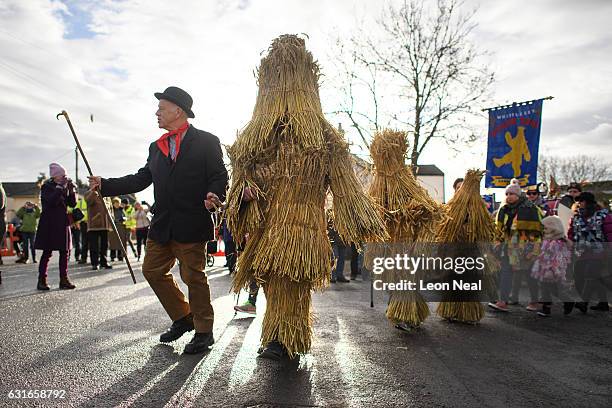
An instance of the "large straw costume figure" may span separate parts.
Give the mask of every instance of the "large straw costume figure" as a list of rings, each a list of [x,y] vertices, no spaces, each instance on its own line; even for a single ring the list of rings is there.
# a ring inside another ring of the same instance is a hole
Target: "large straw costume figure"
[[[273,41],[258,70],[258,94],[252,118],[228,150],[233,170],[228,209],[228,226],[235,237],[249,236],[244,251],[239,259],[233,285],[235,292],[245,288],[254,277],[263,287],[268,301],[262,329],[262,345],[279,342],[290,356],[308,351],[311,345],[312,323],[310,308],[311,290],[323,288],[329,283],[331,248],[326,231],[327,222],[324,211],[325,197],[330,187],[333,197],[334,223],[344,242],[354,242],[383,240],[386,236],[383,222],[370,199],[363,193],[354,173],[348,147],[341,136],[323,117],[318,90],[319,69],[310,52],[306,50],[304,40],[294,35],[283,35]],[[243,191],[248,187],[255,194],[256,200],[244,202]]]
[[[370,150],[374,165],[374,177],[369,194],[383,210],[387,229],[390,235],[388,242],[392,244],[385,255],[393,257],[397,254],[409,253],[423,247],[420,243],[431,243],[434,239],[434,224],[440,220],[441,214],[439,206],[418,183],[411,169],[405,162],[408,147],[407,136],[405,132],[385,129],[375,135]],[[419,326],[429,315],[428,305],[417,291],[392,291],[386,314],[387,318],[399,328],[406,330]],[[413,275],[404,271],[385,271],[384,281],[398,282],[402,280],[416,281],[424,276],[422,270]],[[366,263],[379,254],[368,250]]]
[[[467,273],[460,277],[465,281],[479,279],[483,281],[483,290],[490,291],[493,284],[493,274],[497,266],[489,249],[495,238],[496,234],[495,225],[480,195],[480,182],[483,175],[482,171],[473,169],[468,171],[461,186],[446,206],[447,219],[440,224],[436,232],[437,241],[443,244],[460,244],[449,250],[455,250],[454,256],[464,256],[474,257],[486,256],[485,269],[475,277]],[[437,312],[439,316],[449,320],[470,323],[475,323],[481,320],[485,314],[484,306],[478,301],[459,301],[462,295],[457,292],[448,296],[453,301],[443,301],[438,305]]]

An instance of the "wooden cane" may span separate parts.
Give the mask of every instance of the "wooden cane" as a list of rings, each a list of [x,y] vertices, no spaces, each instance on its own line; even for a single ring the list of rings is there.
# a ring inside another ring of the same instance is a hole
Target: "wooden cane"
[[[123,253],[125,261],[127,265],[132,278],[134,284],[136,284],[136,279],[132,267],[128,258],[127,252],[117,228],[113,219],[106,205],[103,205],[106,215],[110,221],[114,232],[117,236],[118,239],[121,244],[121,249]],[[67,122],[77,146],[81,156],[87,168],[89,175],[93,177],[93,173],[73,127],[67,112],[64,110],[55,116],[58,121],[60,116],[64,116]]]

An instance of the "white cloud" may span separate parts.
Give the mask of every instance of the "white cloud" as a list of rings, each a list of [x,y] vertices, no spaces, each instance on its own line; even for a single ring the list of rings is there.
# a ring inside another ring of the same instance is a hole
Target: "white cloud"
[[[69,2],[37,0],[29,1],[8,0],[0,3],[0,115],[3,125],[0,131],[0,180],[34,180],[39,171],[46,171],[45,164],[72,148],[73,144],[66,124],[54,118],[61,109],[68,110],[95,171],[106,176],[118,176],[134,171],[146,160],[147,145],[162,133],[155,125],[154,114],[157,102],[152,94],[170,85],[182,86],[194,97],[195,126],[216,133],[226,145],[233,141],[236,133],[250,118],[257,90],[253,72],[272,38],[284,33],[305,33],[309,36],[308,47],[319,60],[325,74],[333,75],[328,58],[333,34],[350,34],[360,18],[376,15],[382,3],[362,1],[237,0],[177,2],[157,1],[131,1]],[[494,90],[495,102],[503,103],[553,94],[556,98],[545,103],[542,141],[552,145],[557,138],[572,139],[572,135],[610,123],[608,107],[612,105],[612,88],[610,84],[610,34],[606,19],[611,7],[605,2],[523,1],[483,2],[477,17],[480,27],[474,34],[478,44],[495,51],[494,60],[500,79]],[[444,145],[433,145],[423,156],[423,163],[435,163],[445,171],[450,182],[468,167],[484,165],[484,146],[479,146],[458,156],[449,153]],[[70,6],[89,13],[88,30],[95,34],[92,38],[65,39]],[[322,93],[325,110],[333,109],[334,91],[324,77]],[[571,116],[573,130],[563,134],[563,119]],[[594,142],[584,154],[601,152]],[[554,135],[547,134],[547,119],[554,125]],[[73,162],[69,155],[61,159],[70,169]],[[609,133],[602,132],[591,135],[596,141]],[[92,124],[88,119],[92,112],[95,119]],[[486,132],[486,119],[481,128]]]

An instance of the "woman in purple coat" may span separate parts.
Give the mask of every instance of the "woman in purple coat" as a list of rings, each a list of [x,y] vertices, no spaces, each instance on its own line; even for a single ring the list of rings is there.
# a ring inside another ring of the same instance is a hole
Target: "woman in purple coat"
[[[74,289],[75,287],[68,279],[67,273],[69,252],[71,248],[71,235],[67,207],[74,207],[76,203],[75,188],[71,180],[67,178],[65,169],[57,163],[50,163],[50,179],[45,182],[41,188],[42,212],[36,235],[35,248],[43,250],[39,265],[38,290],[50,290],[47,281],[47,272],[49,261],[54,250],[59,251],[60,289]]]

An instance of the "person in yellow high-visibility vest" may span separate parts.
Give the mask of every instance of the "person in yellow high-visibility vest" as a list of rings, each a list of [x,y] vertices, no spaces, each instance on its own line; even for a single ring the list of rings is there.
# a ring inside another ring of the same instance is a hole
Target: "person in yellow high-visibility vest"
[[[128,239],[132,240],[131,239],[132,235],[135,230],[136,226],[136,220],[133,216],[135,211],[133,204],[132,206],[127,199],[123,198],[121,201],[122,206],[124,210],[126,217],[124,224],[127,230],[128,234]]]

